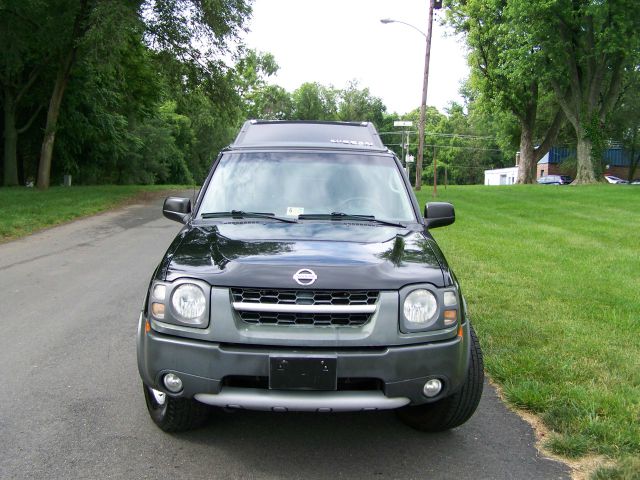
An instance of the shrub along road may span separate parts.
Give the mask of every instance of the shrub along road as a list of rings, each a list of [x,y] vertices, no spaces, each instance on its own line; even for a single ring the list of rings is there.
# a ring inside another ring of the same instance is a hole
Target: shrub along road
[[[184,478],[466,478],[518,479],[569,478],[566,466],[541,457],[534,447],[535,438],[530,427],[502,404],[488,385],[476,415],[463,427],[441,434],[422,434],[402,425],[391,412],[347,414],[280,414],[256,412],[217,413],[206,428],[184,434],[168,435],[156,428],[148,418],[136,366],[134,336],[140,307],[152,270],[180,226],[161,217],[160,201],[136,205],[58,227],[0,246],[0,304],[2,331],[0,338],[0,363],[3,367],[0,407],[0,478],[165,478],[174,475]]]

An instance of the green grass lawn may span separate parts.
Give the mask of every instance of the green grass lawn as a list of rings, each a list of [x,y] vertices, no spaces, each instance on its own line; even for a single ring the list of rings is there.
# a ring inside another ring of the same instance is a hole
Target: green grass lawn
[[[43,228],[59,224],[79,217],[94,214],[124,203],[138,196],[172,189],[173,187],[164,185],[150,186],[95,186],[53,187],[44,191],[31,188],[18,187],[10,188],[0,188],[0,242],[20,237],[34,232]]]
[[[484,351],[487,371],[502,387],[507,400],[517,407],[536,413],[554,433],[546,444],[554,452],[573,459],[592,454],[605,455],[617,460],[617,467],[597,472],[597,478],[640,478],[640,290],[640,187],[620,185],[570,186],[563,187],[527,185],[502,187],[467,186],[440,188],[437,201],[450,201],[456,207],[457,220],[452,226],[434,230],[434,235],[460,280]],[[422,207],[431,197],[431,188],[427,187],[417,194]]]

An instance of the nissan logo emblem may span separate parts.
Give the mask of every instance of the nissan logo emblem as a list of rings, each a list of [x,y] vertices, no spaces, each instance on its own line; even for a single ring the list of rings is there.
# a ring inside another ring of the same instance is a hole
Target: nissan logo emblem
[[[300,269],[293,275],[293,279],[300,285],[306,286],[312,284],[317,280],[317,276],[313,270],[307,269]]]

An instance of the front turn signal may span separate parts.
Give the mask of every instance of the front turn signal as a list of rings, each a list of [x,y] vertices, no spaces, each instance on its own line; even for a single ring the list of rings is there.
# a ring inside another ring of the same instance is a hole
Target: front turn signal
[[[155,318],[162,319],[164,318],[165,310],[165,305],[162,303],[158,303],[154,302],[151,306],[151,310],[152,314]]]
[[[454,325],[457,321],[457,310],[445,310],[444,313],[444,320],[445,326],[450,326]]]

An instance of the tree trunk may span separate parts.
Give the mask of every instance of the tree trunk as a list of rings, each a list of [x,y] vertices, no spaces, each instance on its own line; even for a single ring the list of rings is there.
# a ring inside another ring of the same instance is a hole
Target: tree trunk
[[[638,165],[640,161],[640,155],[637,154],[634,147],[631,152],[630,159],[630,163],[628,177],[629,182],[631,182],[635,180],[635,175]]]
[[[49,187],[53,148],[54,147],[57,124],[65,89],[68,83],[72,67],[75,61],[78,46],[77,42],[87,27],[82,24],[86,19],[85,17],[88,11],[88,0],[81,0],[80,7],[75,19],[73,31],[71,37],[69,50],[62,60],[58,72],[50,101],[48,110],[44,137],[41,149],[37,180],[37,187],[45,189]]]
[[[577,170],[575,182],[577,184],[595,183],[596,181],[593,165],[592,156],[592,143],[590,139],[586,137],[585,132],[581,129],[576,132],[577,134]]]
[[[18,134],[16,124],[16,118],[15,99],[12,91],[8,88],[4,88],[4,95],[4,173],[3,182],[4,186],[15,186],[19,184],[18,178],[17,161],[17,142]]]
[[[634,127],[631,142],[630,161],[628,175],[628,181],[631,182],[635,179],[635,173],[638,166],[640,159],[640,155],[636,151],[636,145],[637,129]]]
[[[631,163],[630,164],[628,178],[629,182],[633,182],[636,178],[635,176],[639,162],[640,162],[640,155],[635,153],[634,149],[631,159]]]
[[[45,189],[49,187],[52,156],[58,119],[65,88],[68,81],[69,71],[66,60],[58,74],[50,101],[48,110],[44,137],[41,149],[41,154],[39,164],[37,182],[37,187]]]
[[[528,87],[529,98],[524,109],[518,116],[521,130],[520,139],[520,158],[517,183],[524,184],[534,183],[536,178],[536,166],[534,136],[534,130],[537,119],[538,93],[538,85],[537,80],[533,79],[530,83]]]
[[[520,155],[517,184],[528,184],[535,183],[536,179],[536,171],[535,148],[533,142],[533,132],[529,125],[521,125],[520,148]]]

